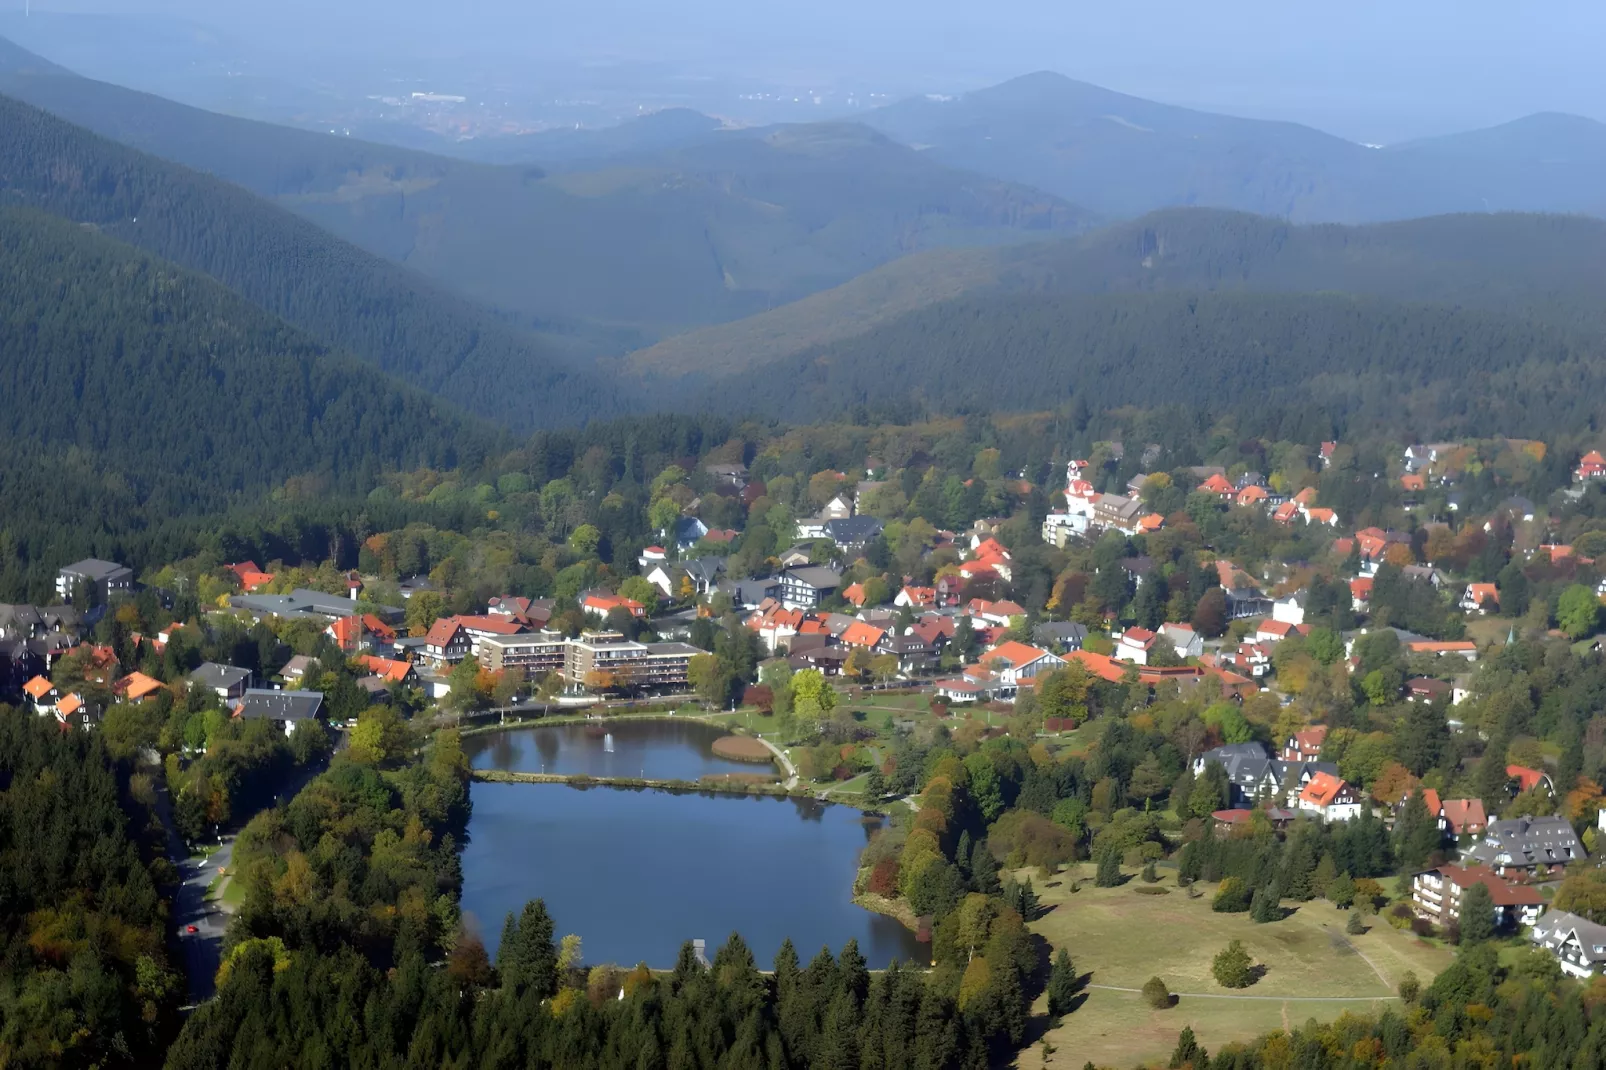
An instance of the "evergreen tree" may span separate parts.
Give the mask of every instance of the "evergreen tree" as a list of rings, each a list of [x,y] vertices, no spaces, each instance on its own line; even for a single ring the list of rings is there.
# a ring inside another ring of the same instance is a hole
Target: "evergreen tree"
[[[1247,987],[1254,981],[1253,962],[1240,940],[1232,940],[1226,948],[1215,956],[1212,967],[1213,974],[1218,983],[1224,987],[1236,989]]]
[[[1050,1015],[1063,1015],[1070,1012],[1079,987],[1078,978],[1067,950],[1062,947],[1056,953],[1052,962],[1047,988],[1048,1006]]]
[[[1112,887],[1117,886],[1121,883],[1122,877],[1118,852],[1113,848],[1106,848],[1101,854],[1098,861],[1095,879],[1096,887]]]
[[[982,838],[976,842],[970,856],[970,867],[971,886],[978,892],[985,894],[995,894],[1002,889],[998,875],[998,864],[990,852],[986,839]]]
[[[1480,882],[1474,884],[1462,893],[1458,917],[1462,945],[1471,947],[1485,942],[1493,938],[1496,930],[1494,905],[1491,894],[1487,886]]]
[[[538,999],[546,999],[555,994],[558,986],[557,949],[554,943],[554,924],[547,911],[543,900],[537,899],[526,902],[516,922],[511,911],[506,918],[496,964],[504,986],[517,995],[529,991]]]
[[[1271,884],[1255,892],[1251,908],[1251,920],[1257,923],[1280,921],[1283,915],[1280,905],[1280,887],[1274,880]]]
[[[1175,1049],[1168,1064],[1171,1070],[1182,1070],[1187,1067],[1196,1070],[1207,1070],[1209,1063],[1208,1053],[1198,1045],[1195,1035],[1190,1026],[1184,1026]]]

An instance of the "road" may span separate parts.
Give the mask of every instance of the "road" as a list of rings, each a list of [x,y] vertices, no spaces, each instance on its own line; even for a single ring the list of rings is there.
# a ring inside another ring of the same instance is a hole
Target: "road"
[[[206,889],[221,867],[227,867],[232,856],[232,837],[208,858],[191,856],[172,818],[169,794],[165,786],[160,791],[157,808],[167,833],[169,858],[179,872],[180,882],[174,897],[170,923],[182,955],[189,996],[186,1007],[192,1007],[212,996],[214,989],[214,979],[221,960],[222,941],[227,919],[206,897]],[[197,933],[187,933],[187,926],[194,924]]]

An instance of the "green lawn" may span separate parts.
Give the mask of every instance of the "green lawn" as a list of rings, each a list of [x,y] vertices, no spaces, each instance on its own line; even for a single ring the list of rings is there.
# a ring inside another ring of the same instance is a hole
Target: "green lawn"
[[[1193,993],[1166,1011],[1151,1010],[1138,993],[1088,989],[1086,1002],[1047,1036],[1058,1049],[1052,1064],[1078,1068],[1090,1060],[1101,1066],[1129,1066],[1167,1058],[1183,1025],[1191,1025],[1208,1049],[1315,1018],[1327,1020],[1347,1011],[1365,1013],[1383,1005],[1375,1000],[1392,996],[1401,977],[1410,969],[1425,985],[1452,960],[1450,954],[1372,917],[1366,934],[1348,937],[1343,933],[1348,914],[1322,901],[1283,905],[1294,912],[1280,922],[1257,925],[1245,914],[1216,914],[1209,908],[1214,886],[1200,886],[1205,895],[1191,900],[1169,877],[1158,886],[1171,890],[1164,897],[1138,894],[1143,882],[1133,879],[1120,888],[1098,889],[1091,884],[1092,866],[1081,866],[1082,890],[1070,893],[1072,871],[1060,875],[1058,888],[1033,878],[1047,912],[1031,925],[1055,947],[1066,947],[1078,971],[1096,985],[1138,989],[1151,976],[1160,976],[1175,993]],[[1218,985],[1211,974],[1211,959],[1234,938],[1267,970],[1257,983],[1239,994],[1280,999],[1210,999],[1235,993]],[[1034,1048],[1022,1053],[1020,1066],[1041,1066],[1041,1050]],[[1354,1002],[1317,1002],[1310,997],[1354,997]]]
[[[222,889],[221,902],[231,910],[238,909],[243,903],[245,891],[245,886],[242,881],[230,879]]]

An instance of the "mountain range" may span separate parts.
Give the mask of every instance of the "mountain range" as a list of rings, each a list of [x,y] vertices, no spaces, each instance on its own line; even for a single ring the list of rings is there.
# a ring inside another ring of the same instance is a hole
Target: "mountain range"
[[[1299,124],[1237,118],[1143,100],[1049,73],[1038,73],[956,98],[916,98],[868,113],[867,124],[945,164],[1020,182],[1068,198],[1107,218],[1127,218],[1169,206],[1220,207],[1278,216],[1298,222],[1371,222],[1446,213],[1496,210],[1606,213],[1606,124],[1573,116],[1541,114],[1497,127],[1385,147],[1363,146]]]
[[[668,150],[616,156],[597,171],[552,173],[535,166],[494,166],[209,113],[62,71],[11,45],[0,46],[0,91],[133,147],[230,181],[271,199],[366,250],[397,261],[531,328],[581,336],[593,349],[617,349],[679,329],[749,315],[841,282],[901,255],[936,245],[991,244],[1087,228],[1090,216],[1055,197],[1003,181],[956,171],[865,127],[849,124],[715,132],[707,139]]]

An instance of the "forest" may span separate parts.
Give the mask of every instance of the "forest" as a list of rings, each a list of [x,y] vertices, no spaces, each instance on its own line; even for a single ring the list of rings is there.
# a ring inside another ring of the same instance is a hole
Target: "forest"
[[[341,241],[316,226],[229,183],[127,148],[13,99],[0,96],[0,203],[24,203],[73,221],[94,224],[106,233],[217,281],[330,348],[349,352],[389,374],[515,429],[563,425],[630,409],[608,381],[568,364],[561,356],[479,307],[398,266]]]

